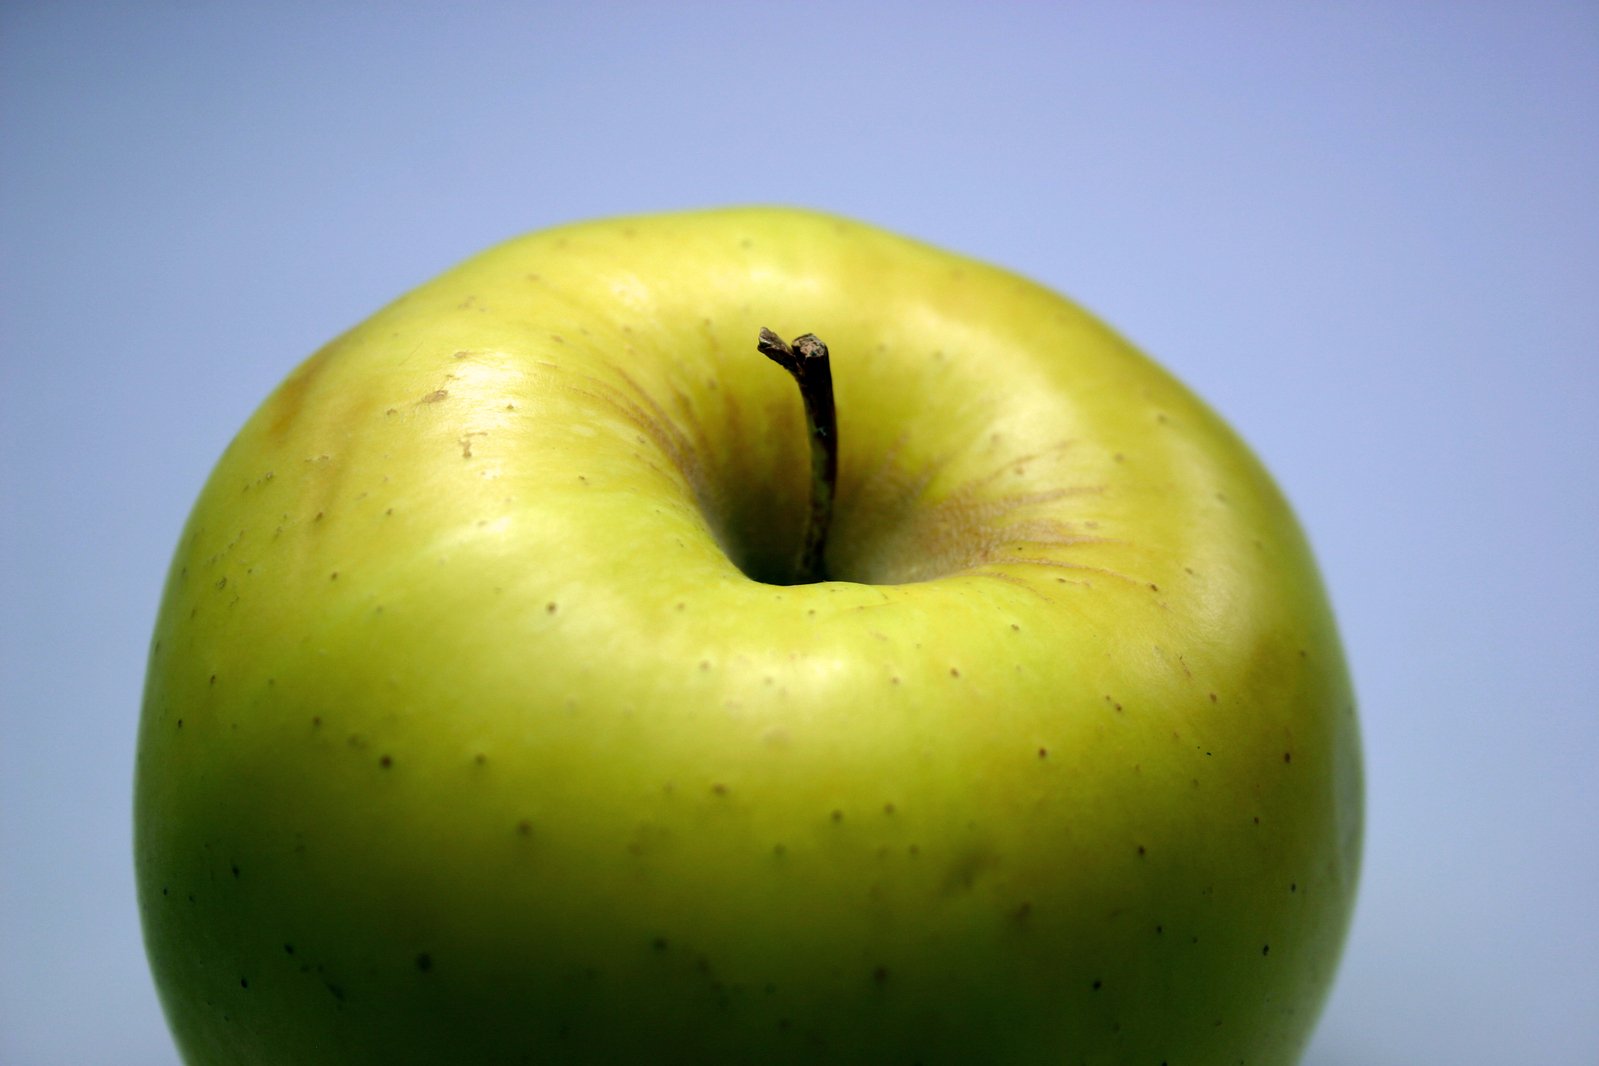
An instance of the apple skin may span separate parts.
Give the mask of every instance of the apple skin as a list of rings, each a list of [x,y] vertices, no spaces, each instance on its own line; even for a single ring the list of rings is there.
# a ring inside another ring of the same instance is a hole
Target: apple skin
[[[1077,306],[1017,276],[853,222],[791,209],[748,208],[580,224],[506,242],[403,297],[302,363],[259,409],[222,456],[181,536],[152,641],[136,769],[135,855],[147,952],[178,1045],[189,1063],[1293,1063],[1331,983],[1355,895],[1362,823],[1362,777],[1354,701],[1335,626],[1306,541],[1269,475],[1226,426],[1177,382]],[[843,455],[826,582],[783,585],[807,509],[806,435],[793,382],[754,350],[759,327],[819,334],[832,349]]]

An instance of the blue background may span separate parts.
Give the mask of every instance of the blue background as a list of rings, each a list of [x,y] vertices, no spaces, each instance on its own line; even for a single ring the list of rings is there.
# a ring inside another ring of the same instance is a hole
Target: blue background
[[[1599,9],[1594,4],[560,5],[224,5],[193,1],[118,5],[7,3],[0,11],[0,709],[0,1060],[12,1066],[174,1063],[140,945],[130,863],[130,775],[146,643],[169,553],[202,479],[237,426],[297,360],[389,299],[484,245],[526,229],[592,216],[747,201],[791,202],[853,215],[1009,266],[1076,296],[1177,372],[1231,419],[1279,475],[1317,546],[1344,629],[1361,699],[1369,769],[1369,825],[1364,888],[1344,967],[1307,1061],[1312,1066],[1599,1062],[1598,643],[1599,401]]]

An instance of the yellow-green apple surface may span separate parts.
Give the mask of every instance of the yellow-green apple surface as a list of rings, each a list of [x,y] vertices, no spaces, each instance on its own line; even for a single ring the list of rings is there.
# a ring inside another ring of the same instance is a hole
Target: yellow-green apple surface
[[[304,362],[266,401],[222,456],[181,536],[152,642],[136,773],[136,864],[147,947],[167,1015],[186,1060],[206,1064],[514,1063],[1281,1064],[1297,1058],[1331,981],[1354,897],[1361,831],[1361,768],[1351,688],[1323,588],[1292,512],[1257,460],[1203,403],[1076,305],[1012,274],[861,225],[797,210],[739,209],[574,225],[501,244],[403,297]],[[801,394],[756,347],[762,326],[826,341],[836,393],[837,491],[818,574],[795,571],[816,494]]]

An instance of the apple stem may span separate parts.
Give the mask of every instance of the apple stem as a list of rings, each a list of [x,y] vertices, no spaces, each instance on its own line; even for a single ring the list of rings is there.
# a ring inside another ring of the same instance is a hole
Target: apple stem
[[[810,440],[811,460],[811,492],[807,526],[794,577],[793,584],[807,584],[825,580],[825,549],[833,508],[837,476],[837,425],[828,348],[815,334],[804,334],[788,344],[770,329],[761,328],[757,349],[788,371],[798,385],[804,405]]]

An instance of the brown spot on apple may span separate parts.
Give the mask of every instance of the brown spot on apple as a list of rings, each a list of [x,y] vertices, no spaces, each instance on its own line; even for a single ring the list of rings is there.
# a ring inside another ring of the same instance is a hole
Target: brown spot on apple
[[[302,363],[274,392],[264,407],[268,435],[281,439],[303,412],[316,382],[325,370],[340,345],[340,338],[323,347]]]

